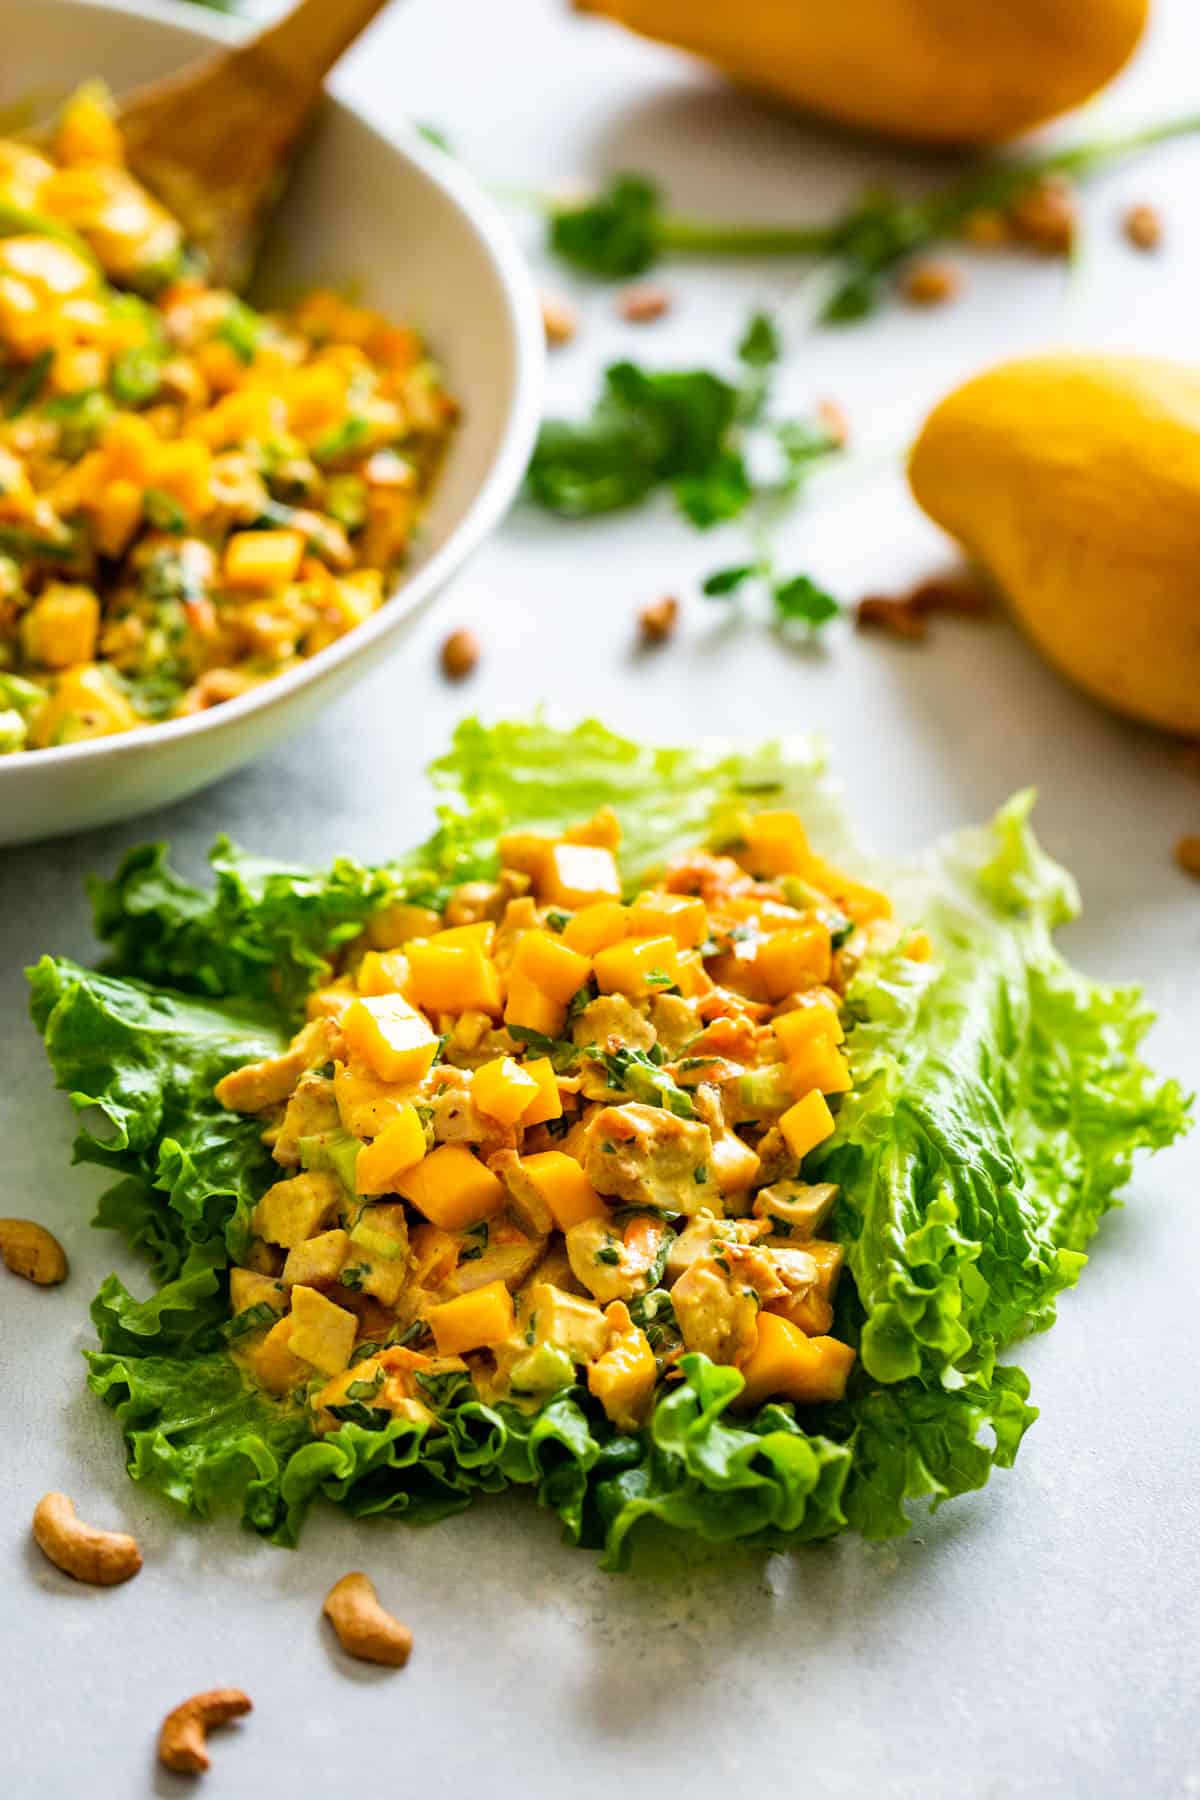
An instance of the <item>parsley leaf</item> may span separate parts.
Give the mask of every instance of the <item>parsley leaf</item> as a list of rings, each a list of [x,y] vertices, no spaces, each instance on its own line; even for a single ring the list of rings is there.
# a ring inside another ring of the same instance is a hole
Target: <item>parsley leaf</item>
[[[608,279],[622,279],[638,275],[653,265],[660,252],[658,221],[662,200],[656,185],[641,174],[617,174],[596,197],[582,203],[552,210],[549,223],[549,244],[552,251],[563,260],[586,273]]]
[[[752,367],[765,367],[779,362],[782,357],[782,342],[777,328],[771,316],[760,310],[752,316],[737,347],[737,353],[740,360]]]
[[[772,596],[777,617],[781,623],[798,622],[812,629],[821,627],[840,614],[842,609],[838,601],[806,575],[801,574],[773,585]]]
[[[842,449],[828,430],[808,421],[768,421],[769,372],[783,353],[777,328],[766,314],[756,313],[747,326],[737,347],[744,372],[736,383],[707,370],[648,371],[627,360],[610,366],[591,414],[578,422],[552,418],[543,424],[527,476],[527,496],[540,507],[564,517],[589,517],[639,505],[659,490],[671,489],[682,514],[700,530],[737,518],[760,498],[792,497],[811,463]],[[757,433],[773,444],[783,474],[766,481],[755,479],[747,453]]]
[[[548,1058],[555,1073],[567,1073],[577,1065],[582,1052],[574,1043],[564,1040],[551,1038],[533,1028],[510,1024],[506,1028],[512,1038],[536,1056]]]
[[[592,1047],[587,1054],[603,1066],[608,1084],[614,1089],[628,1093],[635,1099],[649,1105],[663,1107],[677,1117],[690,1120],[696,1116],[692,1096],[682,1088],[644,1052],[630,1047],[623,1047],[614,1052],[602,1052]]]
[[[705,596],[712,598],[722,598],[734,593],[753,577],[762,573],[761,566],[757,563],[747,563],[718,570],[709,575],[702,583],[702,591]]]

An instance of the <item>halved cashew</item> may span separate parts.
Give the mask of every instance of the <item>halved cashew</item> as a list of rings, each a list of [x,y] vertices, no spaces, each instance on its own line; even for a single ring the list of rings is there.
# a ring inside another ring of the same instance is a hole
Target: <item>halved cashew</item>
[[[46,1228],[29,1220],[6,1218],[0,1220],[0,1255],[10,1271],[38,1285],[48,1286],[63,1282],[68,1272],[67,1258],[59,1242]]]
[[[103,1586],[116,1585],[130,1579],[142,1567],[142,1558],[135,1538],[125,1533],[104,1531],[90,1527],[77,1518],[72,1501],[62,1493],[50,1492],[40,1500],[33,1515],[33,1534],[41,1550],[59,1569],[81,1582]]]
[[[158,1749],[159,1759],[168,1769],[183,1773],[200,1773],[211,1767],[205,1741],[207,1729],[224,1724],[251,1711],[253,1703],[243,1691],[233,1688],[224,1688],[204,1692],[187,1699],[166,1716],[160,1731]]]
[[[412,1633],[382,1607],[370,1578],[362,1572],[352,1572],[340,1579],[327,1594],[322,1610],[332,1623],[343,1649],[359,1659],[400,1668],[407,1662],[413,1645]]]

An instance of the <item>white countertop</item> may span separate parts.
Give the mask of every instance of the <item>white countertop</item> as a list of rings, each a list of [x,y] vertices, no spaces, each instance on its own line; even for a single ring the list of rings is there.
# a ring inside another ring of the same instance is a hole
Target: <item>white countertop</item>
[[[1145,1167],[1053,1333],[1020,1349],[1042,1411],[1013,1471],[882,1548],[847,1540],[789,1557],[702,1558],[606,1577],[521,1495],[419,1533],[315,1512],[298,1555],[266,1547],[231,1523],[185,1523],[125,1479],[115,1423],[81,1383],[87,1299],[120,1256],[87,1223],[100,1172],[68,1168],[71,1120],[25,1018],[20,966],[44,951],[90,953],[84,877],[145,837],[169,837],[190,870],[219,829],[270,855],[384,858],[425,831],[429,798],[420,773],[462,712],[589,714],[652,737],[823,729],[867,839],[897,851],[986,812],[1016,787],[1036,783],[1043,839],[1079,876],[1087,908],[1070,948],[1091,973],[1140,980],[1163,1017],[1151,1045],[1160,1068],[1200,1086],[1200,891],[1172,868],[1173,839],[1200,828],[1200,782],[1169,745],[1103,715],[1062,685],[1003,624],[944,623],[917,649],[833,629],[821,649],[792,648],[696,597],[696,578],[741,554],[737,530],[701,538],[663,511],[577,526],[519,513],[392,663],[269,759],[165,815],[0,858],[0,1110],[8,1153],[0,1210],[43,1216],[68,1246],[74,1278],[57,1297],[1,1282],[0,1537],[8,1567],[0,1625],[0,1791],[9,1800],[185,1792],[153,1764],[154,1733],[167,1708],[200,1687],[240,1683],[256,1701],[252,1718],[213,1739],[206,1797],[472,1794],[498,1800],[737,1791],[812,1796],[1200,1795],[1195,1706],[1198,1505],[1195,1350],[1198,1154],[1193,1142]],[[1161,152],[1090,190],[1087,260],[1069,293],[1060,268],[1013,260],[970,263],[968,294],[936,316],[895,309],[859,330],[805,334],[794,267],[670,268],[671,318],[641,330],[616,322],[609,289],[578,290],[583,330],[552,366],[553,407],[579,409],[613,354],[682,365],[723,353],[752,305],[792,296],[788,399],[835,395],[849,412],[860,454],[789,523],[781,556],[849,599],[946,566],[946,549],[904,495],[897,454],[930,402],[962,375],[1013,350],[1062,341],[1196,355],[1199,141]],[[541,0],[407,0],[350,59],[341,83],[381,124],[407,113],[443,126],[466,161],[490,182],[515,188],[622,167],[655,169],[681,207],[771,217],[817,213],[897,161],[821,134],[719,87],[691,64]],[[135,1584],[110,1592],[65,1586],[27,1539],[33,1500],[51,1486],[70,1491],[85,1517],[135,1529],[147,1560]],[[1131,122],[1194,105],[1200,19],[1191,0],[1159,0],[1159,21],[1135,69],[1100,102],[1104,116]],[[332,1579],[361,1565],[417,1636],[412,1665],[400,1676],[351,1665],[333,1649],[318,1607]],[[1169,246],[1155,259],[1131,253],[1116,228],[1124,204],[1148,198],[1164,209]],[[668,591],[685,601],[677,640],[651,655],[634,648],[636,608]],[[435,670],[440,639],[460,623],[477,631],[485,657],[470,683],[448,687]]]

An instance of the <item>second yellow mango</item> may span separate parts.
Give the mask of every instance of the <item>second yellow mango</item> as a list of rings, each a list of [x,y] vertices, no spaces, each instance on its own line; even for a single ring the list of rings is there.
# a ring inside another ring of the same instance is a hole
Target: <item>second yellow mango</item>
[[[989,144],[1009,139],[1085,101],[1110,81],[1131,55],[1146,26],[1150,0],[835,0],[618,0],[573,0],[578,10],[601,13],[642,34],[691,52],[715,64],[736,80],[856,128],[929,144]]]

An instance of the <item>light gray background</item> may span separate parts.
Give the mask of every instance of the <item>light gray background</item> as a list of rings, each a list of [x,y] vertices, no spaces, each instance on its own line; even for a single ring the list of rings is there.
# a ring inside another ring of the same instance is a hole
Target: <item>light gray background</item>
[[[81,1388],[87,1300],[120,1254],[87,1224],[100,1178],[67,1165],[72,1124],[25,1018],[20,966],[47,949],[86,957],[91,944],[83,878],[147,836],[168,836],[190,869],[218,829],[284,857],[386,856],[427,827],[422,769],[462,711],[587,713],[646,735],[824,729],[866,835],[893,851],[984,813],[1019,785],[1038,784],[1043,838],[1079,875],[1088,907],[1069,947],[1090,972],[1141,980],[1163,1016],[1151,1043],[1159,1066],[1197,1084],[1200,893],[1171,867],[1173,838],[1200,827],[1200,782],[1169,745],[1103,716],[1057,681],[1004,625],[945,625],[919,650],[833,631],[820,651],[786,649],[752,619],[736,625],[695,597],[695,578],[742,553],[737,533],[701,540],[665,514],[576,527],[518,515],[402,653],[298,741],[187,806],[83,839],[7,854],[0,862],[0,1114],[4,1122],[3,1210],[46,1218],[72,1255],[73,1280],[56,1294],[0,1283],[0,1547],[6,1566],[0,1621],[0,1792],[11,1799],[184,1793],[188,1784],[154,1769],[153,1736],[168,1706],[210,1684],[241,1683],[256,1701],[252,1719],[215,1739],[206,1795],[461,1794],[528,1800],[669,1792],[920,1796],[1175,1796],[1200,1794],[1197,1741],[1196,1148],[1181,1148],[1144,1170],[1052,1336],[1022,1350],[1042,1412],[1014,1470],[884,1548],[848,1542],[789,1557],[659,1562],[606,1578],[521,1497],[418,1534],[317,1513],[298,1556],[269,1549],[230,1524],[188,1525],[125,1480],[113,1420]],[[616,323],[605,291],[582,295],[584,331],[552,372],[555,405],[580,405],[610,355],[712,360],[755,302],[786,302],[794,328],[787,397],[835,394],[850,410],[860,455],[791,525],[785,555],[848,597],[940,568],[946,551],[905,499],[895,456],[929,402],[958,376],[1010,350],[1060,340],[1195,354],[1199,143],[1162,154],[1092,190],[1087,264],[1069,292],[1060,269],[1007,260],[971,264],[969,297],[936,317],[899,312],[851,334],[803,334],[807,292],[792,269],[672,270],[673,318],[641,333]],[[683,61],[538,0],[408,0],[353,57],[343,83],[382,124],[406,111],[446,126],[465,158],[492,182],[520,186],[619,166],[654,166],[688,207],[780,216],[819,212],[889,166],[886,156],[823,136],[717,87]],[[71,1586],[28,1543],[29,1512],[47,1487],[66,1488],[87,1518],[136,1530],[147,1562],[135,1583],[108,1593]],[[340,1657],[318,1616],[329,1583],[360,1565],[416,1632],[408,1672],[375,1674]],[[1104,116],[1135,120],[1194,103],[1200,23],[1192,0],[1160,0],[1158,25],[1134,72],[1102,101]],[[1114,224],[1125,202],[1149,198],[1165,207],[1171,247],[1152,261],[1125,250]],[[679,640],[653,656],[633,649],[634,609],[667,590],[687,601]],[[436,674],[437,643],[460,622],[480,634],[485,661],[471,685],[452,690]]]

